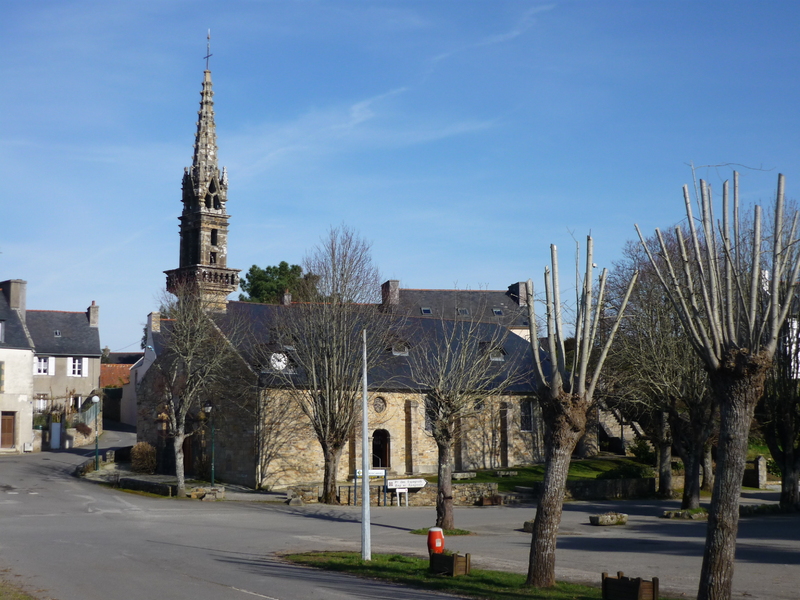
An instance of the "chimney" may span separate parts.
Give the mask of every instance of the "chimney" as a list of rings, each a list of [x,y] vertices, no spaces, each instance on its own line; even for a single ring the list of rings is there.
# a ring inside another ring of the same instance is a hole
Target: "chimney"
[[[381,285],[382,303],[385,306],[389,306],[393,307],[399,305],[399,280],[388,280]]]
[[[292,295],[289,291],[287,288],[283,293],[281,303],[283,306],[287,306],[291,304],[292,302]]]
[[[97,306],[94,300],[93,300],[90,306],[87,310],[87,314],[89,321],[89,326],[92,327],[97,328],[99,323],[99,306]]]
[[[160,332],[160,323],[161,319],[160,312],[153,312],[148,315],[147,327],[149,331],[157,333]]]
[[[508,286],[508,295],[521,307],[527,306],[527,282],[518,282]]]
[[[27,282],[20,279],[13,279],[0,282],[0,287],[9,305],[12,310],[17,310],[21,319],[25,322],[26,308],[26,288]]]

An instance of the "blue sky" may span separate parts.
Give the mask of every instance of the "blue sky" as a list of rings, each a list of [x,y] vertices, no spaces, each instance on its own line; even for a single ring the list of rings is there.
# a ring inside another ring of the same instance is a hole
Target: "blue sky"
[[[0,115],[0,174],[4,183],[0,236],[0,278],[27,279],[29,309],[84,310],[93,299],[100,305],[101,343],[115,350],[136,350],[147,313],[157,308],[165,270],[177,267],[182,168],[190,165],[208,27],[212,34],[212,69],[220,162],[229,170],[229,267],[298,262],[332,224],[347,223],[373,242],[374,258],[386,278],[400,279],[402,287],[500,289],[531,276],[539,287],[552,243],[558,244],[564,273],[574,261],[574,240],[593,234],[598,265],[611,267],[637,223],[647,232],[682,219],[681,185],[692,182],[689,165],[740,164],[742,194],[747,201],[770,201],[779,172],[786,174],[788,196],[800,197],[800,3],[739,1],[372,1],[36,1],[5,0],[0,25]],[[701,168],[696,172],[720,189],[731,168]]]

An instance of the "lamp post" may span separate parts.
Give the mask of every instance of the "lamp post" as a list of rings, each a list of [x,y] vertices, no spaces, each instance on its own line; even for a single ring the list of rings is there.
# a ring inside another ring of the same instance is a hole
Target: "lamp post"
[[[99,447],[98,422],[99,404],[100,400],[99,396],[95,395],[91,397],[91,398],[95,411],[95,471],[99,470]]]
[[[208,416],[210,421],[211,431],[211,485],[214,486],[215,482],[215,444],[214,435],[215,433],[213,417],[213,407],[211,404],[207,404],[203,409]]]

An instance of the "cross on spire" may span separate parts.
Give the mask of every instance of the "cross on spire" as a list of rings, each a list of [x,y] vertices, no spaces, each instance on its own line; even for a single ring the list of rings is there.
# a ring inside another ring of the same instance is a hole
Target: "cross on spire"
[[[208,72],[209,68],[209,59],[212,55],[213,56],[210,52],[210,29],[208,30],[207,39],[207,55],[204,57],[206,61],[206,69]]]

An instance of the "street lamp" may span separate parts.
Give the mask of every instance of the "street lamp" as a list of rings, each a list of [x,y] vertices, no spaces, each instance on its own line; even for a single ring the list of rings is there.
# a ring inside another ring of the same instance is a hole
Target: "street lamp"
[[[99,404],[100,400],[99,396],[95,395],[91,397],[91,402],[93,403],[95,411],[95,471],[99,470],[99,449],[98,422]]]
[[[208,416],[210,421],[211,431],[211,485],[214,486],[215,482],[215,442],[214,437],[215,433],[213,417],[213,412],[212,414],[213,407],[210,403],[204,406],[203,410]]]

